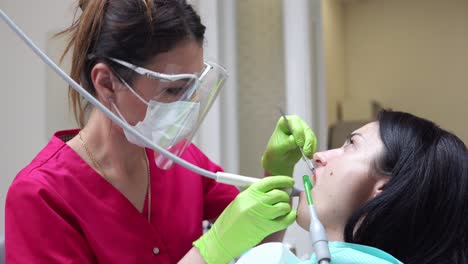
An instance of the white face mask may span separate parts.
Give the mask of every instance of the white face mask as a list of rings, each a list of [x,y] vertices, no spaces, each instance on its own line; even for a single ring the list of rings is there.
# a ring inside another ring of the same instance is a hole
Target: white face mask
[[[198,119],[200,104],[199,102],[177,101],[169,103],[163,103],[151,100],[150,99],[144,120],[140,121],[133,127],[144,136],[157,145],[166,148],[173,146],[188,136],[196,126]],[[128,141],[139,146],[151,148],[151,147],[124,129],[124,133]],[[113,104],[116,111],[121,118],[125,120],[114,104]]]

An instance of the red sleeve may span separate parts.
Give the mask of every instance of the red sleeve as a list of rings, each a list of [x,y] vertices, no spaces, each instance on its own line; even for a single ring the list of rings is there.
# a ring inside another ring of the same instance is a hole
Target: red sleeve
[[[204,183],[205,198],[204,199],[204,219],[208,220],[212,220],[217,218],[227,206],[237,195],[240,191],[235,187],[230,185],[222,184],[210,179],[206,179]]]
[[[5,215],[5,237],[6,263],[12,264],[19,263],[46,263],[50,264],[59,263],[78,263],[83,264],[96,262],[86,240],[79,229],[76,219],[58,194],[53,191],[47,189],[39,183],[29,179],[17,179],[9,189],[6,200]]]
[[[219,183],[211,179],[206,177],[202,177],[203,184],[204,200],[204,207],[203,218],[206,220],[212,220],[217,218],[227,206],[237,195],[240,191],[235,186]],[[199,166],[209,171],[216,172],[224,170],[221,167],[213,162],[200,150],[196,146],[192,144],[190,148],[192,156],[196,159]]]

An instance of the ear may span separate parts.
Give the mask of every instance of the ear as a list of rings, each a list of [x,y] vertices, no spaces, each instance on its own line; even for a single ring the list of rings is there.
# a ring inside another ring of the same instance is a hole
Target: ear
[[[380,195],[383,190],[384,190],[386,185],[390,179],[390,177],[386,176],[381,176],[376,182],[374,186],[372,197],[373,198],[374,198],[379,195]]]
[[[109,98],[115,98],[115,88],[114,76],[112,70],[106,64],[102,63],[97,63],[91,71],[91,79],[95,88],[96,92],[96,97],[102,102],[107,102]]]

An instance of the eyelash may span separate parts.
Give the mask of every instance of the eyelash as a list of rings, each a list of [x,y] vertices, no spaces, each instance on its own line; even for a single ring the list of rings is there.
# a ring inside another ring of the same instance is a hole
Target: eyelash
[[[182,88],[167,88],[166,90],[166,94],[167,93],[174,96],[179,95],[186,89]]]
[[[350,145],[354,145],[354,141],[352,136],[350,137],[348,137],[345,143],[345,147]]]

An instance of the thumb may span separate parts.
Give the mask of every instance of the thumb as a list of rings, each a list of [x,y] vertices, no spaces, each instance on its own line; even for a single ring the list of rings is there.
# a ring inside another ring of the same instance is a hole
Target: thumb
[[[249,187],[249,189],[253,189],[263,193],[270,191],[274,189],[278,189],[289,188],[293,187],[295,180],[288,176],[268,176],[253,184]]]
[[[304,152],[307,157],[312,158],[312,157],[316,150],[317,146],[317,140],[316,136],[313,131],[310,127],[306,126],[304,133],[305,135],[305,141],[303,149]]]
[[[281,227],[282,225],[284,229],[285,228],[292,224],[296,219],[297,217],[297,210],[291,210],[287,215],[283,216],[280,217],[275,220]]]

